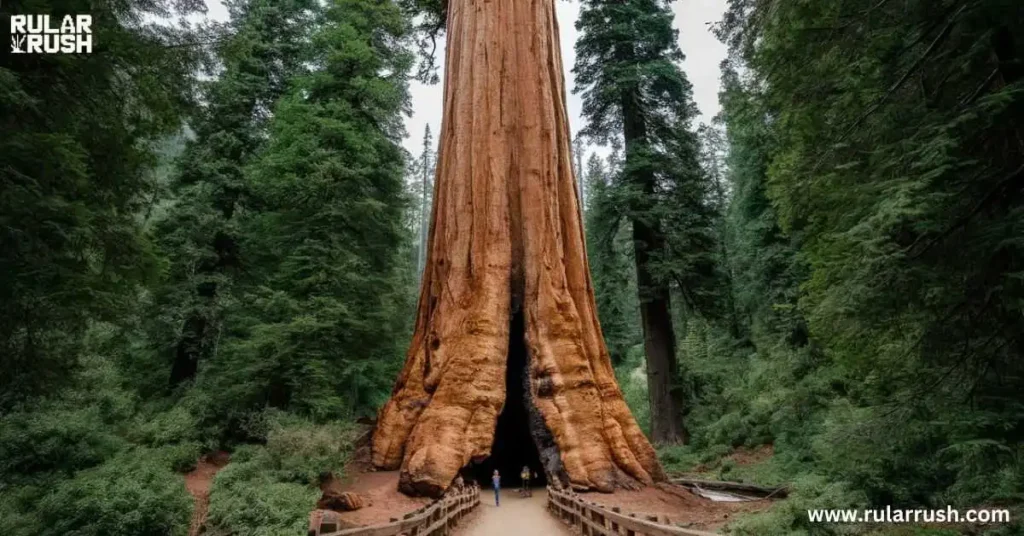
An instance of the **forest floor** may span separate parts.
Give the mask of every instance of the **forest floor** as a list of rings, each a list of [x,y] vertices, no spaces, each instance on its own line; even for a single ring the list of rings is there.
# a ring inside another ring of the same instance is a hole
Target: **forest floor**
[[[656,515],[661,520],[695,529],[713,531],[727,524],[735,514],[761,511],[770,507],[774,501],[734,502],[715,502],[692,493],[684,487],[670,484],[661,484],[636,491],[619,490],[613,494],[587,493],[585,498],[609,508],[616,506],[637,516]],[[546,506],[546,492],[542,489],[535,489],[532,497],[522,498],[513,489],[503,490],[500,507],[494,506],[493,493],[490,489],[481,489],[481,505],[470,515],[457,531],[460,536],[494,536],[528,534],[570,534],[570,530],[548,512]],[[398,471],[357,473],[344,480],[331,483],[333,490],[356,492],[371,500],[371,505],[352,512],[341,512],[337,514],[344,526],[366,526],[385,523],[430,503],[429,499],[408,497],[397,490]]]
[[[226,452],[221,451],[204,456],[198,461],[195,469],[185,475],[185,484],[188,491],[194,498],[195,506],[189,529],[189,536],[198,536],[207,518],[209,503],[209,495],[213,480],[217,472],[227,465],[230,460],[230,455]]]
[[[669,523],[699,530],[713,531],[727,524],[735,514],[761,511],[770,507],[774,503],[769,500],[745,502],[716,502],[694,494],[684,487],[671,484],[659,484],[635,491],[619,490],[612,494],[594,493],[586,493],[585,498],[608,508],[619,507],[624,512],[635,514],[639,517],[647,515],[656,515],[663,524],[667,516]]]
[[[410,497],[398,491],[399,471],[376,471],[371,462],[371,441],[373,426],[365,424],[363,434],[355,442],[355,449],[340,478],[331,478],[321,484],[321,492],[328,493],[354,492],[369,500],[370,504],[358,510],[347,512],[335,512],[342,526],[367,526],[386,523],[393,518],[399,518],[430,503],[430,499],[421,497],[417,498]],[[318,511],[314,511],[312,515],[316,517]]]
[[[655,515],[661,520],[695,529],[713,531],[729,523],[735,514],[764,511],[776,503],[768,500],[748,502],[716,502],[693,493],[683,486],[665,483],[635,491],[620,490],[613,494],[586,493],[587,499],[609,508],[617,506],[624,511],[638,516]],[[339,493],[343,491],[355,492],[370,500],[370,505],[352,512],[336,512],[343,526],[367,526],[385,523],[429,504],[430,499],[409,497],[398,491],[399,471],[374,471],[369,461],[369,443],[361,440],[341,479],[332,479],[324,483],[322,490]],[[547,511],[544,489],[535,489],[532,498],[522,498],[513,489],[503,490],[501,507],[495,507],[491,488],[481,489],[481,504],[461,525],[457,532],[461,536],[539,534],[552,535],[571,534],[570,530]],[[768,446],[755,449],[740,449],[726,457],[739,466],[755,466],[773,456],[772,448]],[[693,468],[694,472],[707,470],[699,466]]]
[[[458,536],[509,536],[534,535],[555,536],[572,534],[569,528],[548,512],[546,505],[546,492],[542,489],[535,489],[532,497],[521,497],[513,490],[506,490],[501,495],[501,506],[495,506],[493,490],[484,488],[481,492],[481,503],[460,526],[455,532]]]
[[[410,497],[398,491],[399,471],[376,471],[372,472],[349,472],[346,477],[340,480],[335,480],[325,484],[324,489],[339,493],[343,491],[358,493],[370,501],[369,506],[350,512],[338,512],[338,518],[347,526],[365,526],[386,523],[393,518],[400,518],[405,514],[416,510],[430,503],[430,499],[422,497]]]

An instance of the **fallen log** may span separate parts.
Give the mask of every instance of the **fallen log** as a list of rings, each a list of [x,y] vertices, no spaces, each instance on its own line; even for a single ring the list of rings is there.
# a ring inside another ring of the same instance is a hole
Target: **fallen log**
[[[727,491],[739,491],[756,494],[761,498],[775,497],[784,498],[788,495],[788,488],[784,486],[776,487],[767,487],[746,483],[727,481],[719,481],[688,478],[683,477],[681,478],[672,478],[671,482],[681,485],[686,486]]]

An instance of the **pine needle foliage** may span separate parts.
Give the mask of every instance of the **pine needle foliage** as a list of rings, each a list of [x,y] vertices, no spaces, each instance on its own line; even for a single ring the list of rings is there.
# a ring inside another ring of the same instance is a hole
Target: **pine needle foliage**
[[[269,406],[292,409],[319,418],[372,414],[381,395],[386,392],[401,357],[403,314],[408,312],[407,287],[401,277],[410,235],[403,225],[409,200],[404,187],[405,155],[398,143],[404,133],[400,114],[408,108],[407,79],[412,57],[406,48],[408,24],[395,5],[365,0],[342,0],[326,11],[324,27],[313,37],[315,71],[295,81],[295,88],[277,104],[266,149],[247,169],[254,208],[245,217],[243,238],[249,281],[237,304],[237,321],[205,380],[233,408]]]

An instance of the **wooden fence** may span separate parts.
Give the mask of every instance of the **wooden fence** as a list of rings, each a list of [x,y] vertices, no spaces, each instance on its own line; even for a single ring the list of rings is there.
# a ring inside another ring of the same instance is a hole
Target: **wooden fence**
[[[558,490],[548,487],[548,507],[551,513],[570,525],[578,528],[583,536],[719,536],[713,533],[689,529],[660,522],[656,515],[639,517],[635,514],[622,514],[617,506],[610,509],[596,503],[588,501],[571,491]]]
[[[337,531],[325,531],[322,525],[319,536],[447,536],[460,520],[480,503],[479,486],[468,486],[460,490],[452,490],[442,498],[420,509],[405,515],[402,519],[393,518],[389,523],[374,526],[353,528]]]

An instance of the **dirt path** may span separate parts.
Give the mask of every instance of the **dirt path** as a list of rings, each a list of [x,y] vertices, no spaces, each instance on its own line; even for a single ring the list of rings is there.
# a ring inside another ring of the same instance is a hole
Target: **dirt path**
[[[542,489],[535,490],[531,498],[520,498],[515,490],[506,490],[502,492],[500,508],[495,506],[493,491],[484,488],[481,492],[481,504],[472,515],[454,534],[461,536],[520,536],[527,535],[550,536],[567,536],[571,534],[567,527],[548,512],[546,506],[546,492]]]
[[[225,452],[217,452],[203,457],[198,461],[197,466],[194,470],[185,475],[185,484],[188,491],[194,498],[195,504],[189,530],[189,536],[195,536],[199,535],[206,520],[209,504],[209,494],[212,482],[217,472],[229,463],[230,455]]]

